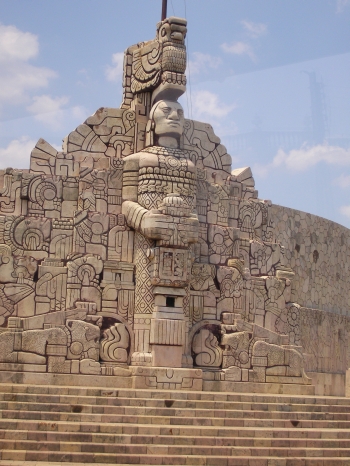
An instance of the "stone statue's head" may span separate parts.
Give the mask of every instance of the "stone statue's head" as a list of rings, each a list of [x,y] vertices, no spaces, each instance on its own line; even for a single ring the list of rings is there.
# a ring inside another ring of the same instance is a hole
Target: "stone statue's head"
[[[148,125],[146,131],[146,146],[157,145],[158,138],[162,136],[168,136],[177,139],[179,148],[182,146],[182,137],[184,130],[184,112],[182,106],[177,101],[161,100],[154,104],[150,112]]]

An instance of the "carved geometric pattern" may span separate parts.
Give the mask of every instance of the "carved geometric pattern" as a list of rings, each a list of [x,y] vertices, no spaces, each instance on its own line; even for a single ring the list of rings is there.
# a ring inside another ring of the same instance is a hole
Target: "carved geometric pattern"
[[[147,249],[153,246],[153,241],[146,238],[139,233],[135,233],[135,240],[136,246],[135,248],[136,252],[135,256],[136,274],[135,297],[135,313],[140,314],[151,314],[153,311],[154,303],[153,288],[151,284],[150,262],[147,256]]]

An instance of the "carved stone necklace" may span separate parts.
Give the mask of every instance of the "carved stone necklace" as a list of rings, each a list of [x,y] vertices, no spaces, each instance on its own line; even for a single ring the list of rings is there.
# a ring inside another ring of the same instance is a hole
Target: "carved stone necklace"
[[[140,152],[145,152],[166,156],[172,156],[178,158],[188,158],[189,152],[181,149],[177,149],[159,146],[151,146],[146,148],[145,148]]]

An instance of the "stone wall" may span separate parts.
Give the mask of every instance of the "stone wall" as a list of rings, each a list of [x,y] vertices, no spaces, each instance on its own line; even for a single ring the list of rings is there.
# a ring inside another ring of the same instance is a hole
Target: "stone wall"
[[[319,309],[344,315],[350,315],[350,302],[349,298],[350,280],[349,270],[350,266],[350,230],[332,221],[304,212],[277,205],[271,205],[271,218],[274,223],[276,240],[284,246],[286,262],[296,274],[292,286],[291,300],[305,307]]]
[[[292,283],[291,301],[299,305],[287,305],[276,324],[276,330],[280,333],[288,335],[291,343],[302,347],[305,360],[305,370],[315,386],[315,394],[345,396],[345,374],[350,364],[350,302],[349,298],[350,280],[348,272],[350,265],[350,230],[334,222],[308,213],[277,205],[271,205],[269,214],[274,227],[275,240],[285,247],[285,261],[296,275]]]

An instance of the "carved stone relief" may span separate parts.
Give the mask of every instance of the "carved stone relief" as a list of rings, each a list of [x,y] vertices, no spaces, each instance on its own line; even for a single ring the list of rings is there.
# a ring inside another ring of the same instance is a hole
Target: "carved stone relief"
[[[117,376],[120,366],[136,366],[126,370],[136,386],[166,388],[201,388],[202,379],[215,372],[216,381],[309,384],[303,368],[316,372],[344,372],[349,365],[349,318],[338,313],[347,308],[348,280],[346,276],[350,242],[348,232],[322,220],[316,221],[302,213],[291,214],[259,198],[249,166],[231,170],[231,158],[209,124],[185,119],[178,99],[186,90],[186,20],[172,17],[158,23],[156,39],[131,46],[125,52],[122,108],[101,108],[66,137],[60,153],[41,138],[31,153],[29,170],[2,169],[0,176],[0,370]]]
[[[222,362],[222,351],[219,345],[218,339],[208,328],[203,328],[194,336],[192,346],[192,350],[195,355],[194,362],[196,366],[202,367],[219,368]]]

